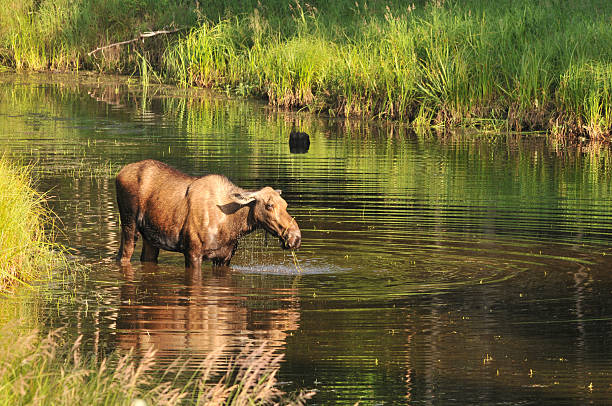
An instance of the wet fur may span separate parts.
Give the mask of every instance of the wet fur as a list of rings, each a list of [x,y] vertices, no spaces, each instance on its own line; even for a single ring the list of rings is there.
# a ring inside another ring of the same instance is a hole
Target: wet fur
[[[222,175],[208,175],[201,177],[189,176],[159,161],[147,160],[126,165],[118,174],[116,180],[117,199],[121,221],[122,233],[118,259],[123,264],[129,263],[139,233],[144,241],[140,261],[156,263],[160,249],[184,253],[186,267],[200,267],[203,259],[211,259],[214,265],[228,265],[237,247],[239,238],[262,226],[269,231],[270,226],[261,223],[260,219],[265,217],[258,205],[260,199],[285,203],[277,192],[270,188],[250,192],[238,187]],[[285,211],[278,216],[281,224],[273,229],[280,238],[286,237],[277,231],[283,228],[291,238],[291,245],[299,247],[301,236],[297,224],[293,227],[293,218]],[[235,197],[257,193],[257,199],[243,204]]]

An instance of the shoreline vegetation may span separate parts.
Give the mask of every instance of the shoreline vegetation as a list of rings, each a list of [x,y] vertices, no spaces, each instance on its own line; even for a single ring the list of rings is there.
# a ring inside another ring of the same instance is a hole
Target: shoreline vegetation
[[[0,405],[116,405],[136,406],[157,405],[257,405],[280,404],[304,405],[315,393],[305,392],[286,394],[278,388],[277,375],[282,357],[263,344],[259,347],[245,347],[239,354],[230,358],[222,352],[222,348],[210,353],[199,365],[192,367],[188,361],[178,359],[160,372],[155,372],[156,361],[154,349],[138,357],[130,352],[122,354],[116,352],[101,361],[85,353],[79,336],[73,343],[62,339],[62,329],[43,334],[35,329],[28,328],[24,331],[22,322],[12,322],[0,327],[0,388]]]
[[[62,248],[53,243],[53,216],[46,204],[45,196],[37,192],[32,184],[30,167],[23,167],[9,161],[6,157],[2,156],[0,160],[0,295],[8,292],[20,285],[27,285],[51,273],[52,269],[59,267],[63,257],[58,252]]]
[[[138,74],[144,84],[152,80],[186,86],[210,87],[233,94],[267,99],[270,105],[338,116],[387,119],[410,123],[415,129],[442,128],[470,128],[518,131],[546,131],[559,136],[609,139],[612,133],[612,23],[612,3],[606,0],[567,1],[561,0],[506,0],[491,2],[486,0],[354,1],[218,1],[206,2],[206,6],[178,0],[113,1],[21,0],[17,4],[5,2],[0,15],[0,64],[18,70],[96,70],[104,73]],[[141,32],[182,29],[87,55],[96,48],[138,37]]]

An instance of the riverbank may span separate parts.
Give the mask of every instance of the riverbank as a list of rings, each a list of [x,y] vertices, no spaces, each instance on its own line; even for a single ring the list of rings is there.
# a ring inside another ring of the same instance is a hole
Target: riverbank
[[[408,122],[419,128],[439,127],[450,128],[466,127],[519,131],[548,131],[559,136],[607,139],[612,134],[612,24],[612,3],[600,0],[581,2],[542,1],[433,1],[409,3],[400,1],[361,3],[347,0],[333,3],[233,2],[193,9],[179,2],[119,2],[114,8],[103,2],[25,2],[13,11],[5,11],[1,19],[8,22],[0,34],[2,63],[18,69],[90,69],[140,75],[144,81],[157,80],[189,86],[211,87],[243,96],[266,98],[271,105],[339,116],[373,117]],[[96,47],[136,37],[139,32],[172,27],[186,28],[179,32],[87,54]]]

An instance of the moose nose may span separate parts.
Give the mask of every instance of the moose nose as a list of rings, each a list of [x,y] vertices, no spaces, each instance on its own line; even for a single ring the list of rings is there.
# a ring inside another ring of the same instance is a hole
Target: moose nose
[[[301,245],[301,233],[298,228],[298,230],[293,231],[289,233],[287,240],[287,247],[291,249],[299,249]]]

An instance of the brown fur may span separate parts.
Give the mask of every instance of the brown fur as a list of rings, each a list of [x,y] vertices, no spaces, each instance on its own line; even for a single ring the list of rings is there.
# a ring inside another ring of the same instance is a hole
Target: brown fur
[[[286,210],[287,204],[280,196],[280,192],[268,187],[255,191],[247,191],[235,185],[222,175],[209,175],[201,177],[194,177],[184,174],[165,164],[154,160],[146,160],[126,165],[118,174],[116,180],[117,200],[120,212],[122,235],[118,259],[123,265],[130,262],[138,232],[143,238],[142,262],[156,262],[160,249],[184,253],[186,267],[199,268],[203,259],[211,259],[214,265],[228,265],[236,249],[240,237],[262,227],[280,239],[284,248],[300,248],[301,235],[298,225]]]

